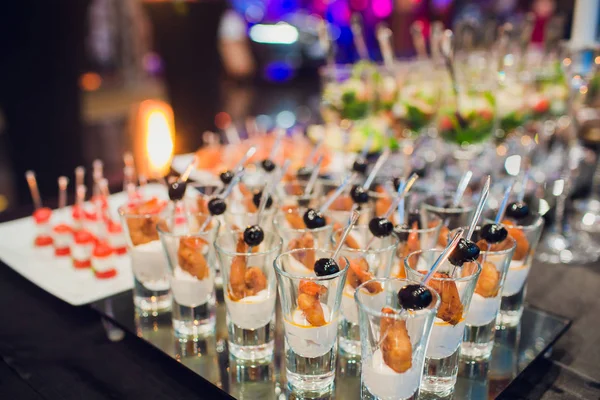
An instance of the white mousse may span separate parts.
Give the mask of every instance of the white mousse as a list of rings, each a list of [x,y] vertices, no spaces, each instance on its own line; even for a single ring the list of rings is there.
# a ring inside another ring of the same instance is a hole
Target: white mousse
[[[97,273],[103,273],[115,269],[115,264],[114,259],[111,255],[107,257],[92,257],[92,266],[93,270]]]
[[[341,306],[341,311],[344,318],[349,322],[353,324],[358,324],[358,312],[356,303],[354,298],[355,288],[348,284],[346,284],[342,295]]]
[[[131,252],[132,262],[132,269],[135,276],[147,289],[156,291],[169,289],[169,284],[166,258],[160,240],[156,240],[134,247]]]
[[[85,261],[90,260],[92,253],[94,244],[92,242],[86,243],[75,243],[71,247],[71,255],[74,260],[81,261]]]
[[[422,368],[418,368],[413,365],[412,367],[403,373],[398,373],[393,370],[384,362],[381,350],[377,349],[373,354],[370,360],[364,360],[362,367],[363,368],[362,375],[363,381],[369,392],[379,399],[386,400],[397,400],[409,398],[416,392],[420,384]]]
[[[54,247],[57,249],[62,249],[69,248],[71,244],[73,241],[73,234],[70,232],[53,232],[53,239]]]
[[[233,301],[229,296],[225,296],[226,304],[229,318],[233,324],[243,329],[253,330],[266,326],[273,319],[276,297],[275,293],[270,293],[268,289],[265,289],[252,296],[245,297],[238,301]]]
[[[177,304],[193,308],[207,303],[213,293],[214,287],[214,275],[211,271],[205,279],[200,280],[183,269],[179,266],[177,266],[171,279],[171,287],[174,298]]]
[[[484,326],[495,320],[500,307],[501,297],[499,296],[490,298],[486,298],[474,292],[466,319],[466,323],[471,326]]]
[[[449,357],[457,350],[461,343],[463,338],[465,323],[464,319],[454,326],[436,317],[432,327],[431,334],[426,354],[427,358],[437,359],[441,359]]]
[[[525,265],[523,260],[518,261],[511,261],[510,265],[505,281],[502,291],[502,297],[511,296],[517,294],[523,287],[527,278],[530,269],[528,265]]]
[[[337,322],[330,320],[330,311],[326,304],[321,303],[327,324],[322,326],[313,326],[307,321],[303,312],[298,309],[293,312],[292,321],[284,320],[287,343],[297,355],[308,358],[316,358],[324,355],[332,349],[336,342],[337,336]]]

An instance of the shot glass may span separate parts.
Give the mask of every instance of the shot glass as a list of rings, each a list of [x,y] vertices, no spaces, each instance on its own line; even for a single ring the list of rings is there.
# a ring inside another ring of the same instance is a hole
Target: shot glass
[[[479,241],[480,226],[476,228],[471,239],[479,244],[481,252],[478,261],[481,265],[481,272],[476,285],[470,307],[466,317],[466,323],[461,352],[461,358],[479,360],[484,360],[490,357],[493,349],[496,326],[496,321],[500,308],[502,297],[502,290],[512,257],[515,251],[516,243],[513,238],[508,237],[502,242],[493,246],[488,246],[487,250],[483,249],[485,241]],[[463,270],[468,270],[472,268],[473,263],[465,263]]]
[[[442,248],[446,246],[448,239],[448,233],[452,230],[459,227],[470,224],[471,215],[474,210],[474,206],[469,196],[464,195],[458,206],[452,207],[452,200],[453,194],[449,192],[438,195],[433,195],[425,198],[421,207],[427,211],[435,214],[442,219],[442,226],[440,231],[437,245]]]
[[[305,208],[310,207],[315,208],[319,206],[321,202],[323,194],[323,185],[318,180],[312,189],[310,194],[306,194],[305,191],[308,181],[294,180],[293,181],[285,182],[278,187],[278,194],[280,198],[279,202],[283,208],[288,207],[303,207]]]
[[[438,293],[442,302],[435,317],[425,359],[424,374],[421,387],[423,391],[444,397],[452,392],[456,383],[459,363],[459,356],[468,314],[477,280],[480,274],[481,268],[477,262],[469,266],[456,267],[446,261],[438,270],[437,274],[429,281],[429,285]],[[442,249],[431,249],[411,253],[404,261],[407,277],[412,280],[420,282],[443,251]]]
[[[170,310],[172,301],[170,287],[169,273],[167,263],[157,229],[159,223],[167,227],[167,221],[173,221],[173,210],[168,207],[163,208],[157,207],[153,209],[149,208],[146,213],[140,213],[124,205],[118,210],[126,238],[134,277],[133,293],[135,306],[142,316],[150,315],[156,315]]]
[[[391,273],[391,277],[406,278],[406,273],[404,265],[404,261],[409,254],[416,251],[436,248],[440,231],[442,227],[442,220],[434,213],[423,210],[416,213],[409,213],[408,221],[402,225],[398,225],[394,228],[394,232],[399,242]]]
[[[340,270],[332,275],[323,276],[296,274],[292,265],[298,254],[309,250],[314,252],[316,259],[332,257],[334,251],[317,249],[298,249],[282,253],[275,262],[282,313],[285,337],[286,375],[290,389],[295,392],[325,392],[331,389],[335,379],[339,310],[348,267],[348,260],[341,256],[337,261]]]
[[[524,301],[526,290],[526,284],[534,257],[535,251],[541,236],[544,224],[543,218],[538,214],[533,214],[521,223],[510,226],[506,225],[510,235],[516,242],[516,248],[509,266],[507,274],[502,291],[502,297],[499,315],[497,321],[498,325],[503,326],[514,326],[518,325],[523,313]]]
[[[300,248],[311,248],[328,249],[330,245],[330,240],[333,226],[329,223],[323,227],[315,229],[310,229],[306,228],[302,219],[306,211],[306,208],[292,208],[290,209],[282,209],[275,215],[273,223],[276,230],[282,238],[284,251]],[[311,272],[314,265],[314,256],[307,259],[298,260],[301,264],[297,266],[300,272],[307,267]]]
[[[275,302],[277,293],[275,273],[272,266],[275,259],[281,251],[282,244],[281,239],[276,233],[269,231],[264,231],[264,241],[256,248],[249,248],[243,241],[242,233],[229,231],[218,236],[215,241],[215,246],[220,262],[223,279],[223,294],[227,311],[228,341],[230,354],[239,359],[248,360],[260,360],[272,357],[274,345]]]
[[[278,208],[275,200],[271,206],[271,207],[266,208],[261,217],[259,222],[257,211],[249,212],[239,203],[235,202],[229,202],[226,211],[223,215],[226,230],[242,230],[251,225],[258,224],[265,230],[273,230],[273,219]]]
[[[432,325],[440,303],[438,294],[431,287],[427,287],[432,294],[432,301],[426,308],[419,310],[405,310],[398,303],[398,291],[404,287],[418,282],[404,279],[390,278],[371,280],[360,285],[355,292],[355,299],[358,304],[362,355],[361,388],[361,399],[397,400],[402,399],[416,399],[422,376],[426,350],[430,336]],[[375,293],[371,290],[375,284],[382,290]]]
[[[357,306],[354,298],[354,292],[359,285],[374,278],[384,278],[389,277],[399,240],[393,235],[381,238],[374,237],[369,230],[368,226],[355,224],[343,247],[340,254],[349,260],[349,268],[341,302],[341,313],[342,317],[340,321],[339,341],[340,349],[350,355],[361,355],[360,333]],[[331,238],[333,248],[337,247],[338,241],[344,229],[340,228],[334,232]],[[372,289],[376,290],[379,286],[375,285]]]
[[[216,319],[216,299],[215,295],[216,257],[213,244],[219,229],[219,222],[214,220],[204,231],[200,231],[194,215],[190,215],[192,224],[187,224],[179,229],[177,233],[165,232],[159,225],[158,232],[168,261],[171,289],[173,298],[172,309],[173,328],[176,336],[182,339],[204,337],[214,332]],[[202,215],[200,220],[204,220],[206,216]]]

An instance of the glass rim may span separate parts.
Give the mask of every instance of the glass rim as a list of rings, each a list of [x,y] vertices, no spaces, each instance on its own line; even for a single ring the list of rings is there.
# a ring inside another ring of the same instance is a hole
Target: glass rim
[[[475,259],[474,263],[477,265],[477,270],[473,273],[467,276],[463,276],[454,278],[450,277],[446,278],[442,278],[432,277],[431,279],[441,282],[468,282],[474,279],[475,275],[478,277],[481,272],[482,268],[481,262]],[[428,249],[415,251],[408,254],[404,259],[404,267],[409,269],[414,272],[417,276],[421,277],[421,279],[425,277],[426,273],[425,274],[411,267],[408,263],[408,259],[412,256],[429,252],[443,252],[444,249],[438,248]]]
[[[306,228],[302,228],[298,229],[291,227],[285,227],[278,221],[282,218],[285,218],[285,212],[277,213],[275,215],[272,222],[275,226],[275,230],[280,229],[291,232],[304,233],[319,233],[324,232],[328,229],[332,229],[333,225],[331,221],[324,226],[319,228],[312,229]]]
[[[228,203],[226,211],[222,214],[224,215],[228,215],[227,214],[231,215],[242,216],[255,216],[258,214],[258,210],[254,212],[243,211],[243,212],[234,211],[230,211],[230,207]],[[271,196],[273,200],[273,203],[270,208],[265,208],[263,212],[268,214],[272,213],[274,215],[277,211],[279,208],[278,201],[272,194]]]
[[[187,237],[202,237],[207,236],[211,234],[213,230],[218,231],[220,227],[220,221],[217,219],[213,219],[210,223],[216,222],[214,227],[207,230],[201,232],[187,233],[176,233],[164,230],[158,224],[156,227],[158,234],[167,237],[177,238],[180,237],[180,238]]]
[[[423,285],[430,291],[435,299],[435,302],[432,301],[425,309],[415,310],[402,309],[401,311],[407,311],[404,313],[393,314],[389,313],[385,313],[380,310],[373,309],[365,304],[359,297],[359,293],[361,288],[366,286],[369,282],[381,282],[383,283],[392,281],[403,282],[410,284],[414,284],[421,285],[421,283],[407,278],[401,278],[390,277],[386,278],[375,278],[368,281],[364,282],[355,288],[354,299],[359,308],[371,315],[376,316],[380,318],[384,317],[393,318],[397,320],[404,320],[408,318],[401,318],[402,315],[408,315],[411,319],[418,315],[417,313],[428,314],[437,313],[437,309],[441,303],[441,299],[437,291],[427,285]]]
[[[469,212],[475,209],[477,207],[474,204],[462,207],[459,206],[451,208],[447,208],[439,206],[434,205],[427,203],[427,199],[436,197],[441,195],[443,197],[452,197],[453,193],[448,191],[446,191],[440,194],[431,194],[425,197],[422,204],[422,207],[429,211],[445,213],[450,214],[456,214],[465,212]]]
[[[161,216],[165,212],[174,212],[169,201],[165,200],[167,203],[159,212],[153,213],[148,213],[140,214],[129,212],[127,210],[127,204],[124,204],[118,207],[117,212],[120,217],[129,218],[146,218],[154,216]]]
[[[266,240],[269,234],[278,240],[278,244],[274,246],[265,251],[248,253],[250,252],[239,252],[227,250],[223,246],[218,243],[219,239],[228,236],[232,236],[238,234],[243,231],[229,230],[228,231],[220,234],[215,238],[214,242],[214,246],[217,251],[223,254],[234,257],[237,256],[262,256],[270,254],[277,250],[282,248],[283,244],[282,238],[275,232],[268,230],[263,230],[265,237],[263,240]]]
[[[534,230],[540,226],[542,226],[544,222],[544,219],[542,215],[536,212],[531,213],[535,218],[533,222],[530,224],[524,225],[520,225],[516,224],[509,227],[507,225],[507,228],[517,228],[525,231],[529,231]],[[493,219],[489,218],[485,218],[485,220],[493,221]]]
[[[317,248],[301,248],[299,249],[288,250],[279,254],[273,262],[274,269],[277,274],[291,279],[306,280],[319,282],[332,280],[344,274],[349,268],[350,261],[344,256],[340,256],[346,261],[346,266],[338,272],[334,274],[323,276],[313,276],[309,275],[307,276],[290,273],[279,267],[280,260],[285,256],[290,256],[294,253],[302,251],[312,250],[324,252],[333,254],[336,252],[333,250]]]
[[[505,255],[513,251],[516,247],[516,240],[509,235],[508,235],[506,239],[505,240],[510,239],[508,240],[512,241],[512,246],[511,246],[507,249],[496,251],[489,251],[481,250],[480,248],[480,254],[492,255],[496,256],[501,255]],[[457,232],[455,231],[458,229],[460,229],[460,227],[452,230],[449,234],[450,235]],[[476,231],[478,227],[480,230],[482,226],[478,225],[475,227]],[[468,231],[468,227],[461,227],[466,230],[464,231],[466,232]]]
[[[431,233],[435,231],[437,229],[441,228],[442,223],[443,221],[441,217],[440,217],[436,214],[428,210],[425,211],[431,212],[433,218],[439,221],[440,222],[433,227],[427,228],[423,228],[413,229],[411,228],[407,229],[399,228],[397,229],[401,232],[413,233],[411,232],[424,233]]]
[[[401,243],[397,236],[392,233],[391,232],[390,237],[393,237],[393,243],[384,247],[373,249],[374,248],[366,249],[356,249],[350,248],[345,244],[343,245],[341,250],[356,254],[362,253],[363,254],[377,254],[386,252],[391,250],[397,247]],[[335,235],[338,231],[342,233],[345,228],[346,227],[342,227],[332,232],[330,239],[334,245],[338,246],[337,240]],[[351,229],[353,230],[358,227],[366,227],[368,231],[368,224],[357,224]]]

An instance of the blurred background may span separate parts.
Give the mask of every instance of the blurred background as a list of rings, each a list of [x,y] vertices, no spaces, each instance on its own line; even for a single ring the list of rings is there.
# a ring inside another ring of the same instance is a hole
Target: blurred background
[[[569,40],[574,2],[569,0],[478,0],[249,0],[163,1],[121,0],[22,0],[4,3],[0,8],[0,47],[2,58],[0,65],[0,212],[25,207],[32,202],[23,175],[28,168],[36,171],[43,199],[53,200],[57,195],[56,176],[69,175],[78,164],[89,165],[97,158],[104,160],[104,172],[113,188],[120,189],[124,152],[135,147],[136,137],[148,121],[164,125],[175,133],[174,154],[192,152],[203,144],[203,133],[208,130],[222,133],[233,126],[244,131],[249,115],[259,129],[302,127],[320,122],[318,67],[324,64],[325,55],[318,36],[318,25],[321,18],[329,22],[329,33],[335,44],[335,58],[338,63],[351,63],[358,59],[350,25],[351,15],[359,12],[364,22],[364,35],[370,59],[382,60],[374,33],[376,25],[384,20],[392,30],[395,55],[402,58],[414,56],[415,52],[409,31],[415,20],[420,23],[427,37],[431,21],[439,21],[458,32],[462,27],[475,26],[482,32],[491,31],[492,41],[496,27],[505,22],[518,24],[528,12],[533,13],[534,21],[531,41],[533,46],[547,46],[548,25],[554,21],[553,34]]]

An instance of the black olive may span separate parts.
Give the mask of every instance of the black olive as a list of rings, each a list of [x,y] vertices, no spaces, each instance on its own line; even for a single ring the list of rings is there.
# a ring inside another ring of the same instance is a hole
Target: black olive
[[[369,198],[368,192],[361,186],[359,185],[354,185],[351,190],[350,193],[352,199],[355,203],[359,204],[363,204],[368,202]]]
[[[409,231],[410,227],[406,224],[399,224],[394,227],[393,231],[396,236],[399,240],[400,242],[404,242],[408,240]]]
[[[257,246],[261,244],[264,239],[264,233],[262,229],[257,225],[253,225],[247,227],[244,231],[243,235],[244,241],[247,245],[252,246]]]
[[[214,216],[221,215],[225,212],[227,207],[225,201],[218,197],[216,197],[211,199],[208,203],[208,207],[210,214]]]
[[[275,165],[270,159],[266,159],[261,162],[262,167],[265,171],[270,173],[271,172],[275,169],[276,166]]]
[[[480,236],[488,242],[492,244],[501,242],[506,239],[508,235],[508,231],[502,225],[498,224],[485,224],[481,229]]]
[[[433,299],[432,293],[424,286],[416,284],[412,284],[406,286],[399,290],[398,295],[398,299],[399,303],[404,309],[408,309],[417,310],[425,308],[430,305]]]
[[[371,233],[375,236],[380,238],[389,236],[392,232],[394,228],[393,224],[386,218],[378,217],[374,217],[369,223],[369,229]]]
[[[455,248],[450,255],[448,259],[453,265],[458,266],[462,266],[466,262],[475,261],[479,256],[480,250],[478,246],[472,241],[461,238]]]
[[[361,158],[354,161],[353,166],[353,168],[352,166],[353,171],[361,174],[365,174],[367,170],[368,164],[366,160]]]
[[[302,180],[306,180],[309,179],[312,173],[312,169],[307,167],[302,167],[298,169],[297,174],[298,179]]]
[[[339,267],[335,260],[331,258],[321,258],[316,261],[314,267],[314,271],[317,276],[325,276],[334,274],[340,271]]]
[[[506,216],[513,219],[520,220],[525,218],[530,214],[529,206],[524,202],[516,202],[509,204],[506,210]]]
[[[393,184],[395,191],[398,191],[399,188],[401,183],[401,179],[400,177],[396,177],[394,178],[393,179]]]
[[[258,191],[260,192],[256,192],[253,196],[253,201],[254,205],[258,208],[259,207],[262,196],[263,191]],[[273,202],[272,198],[273,197],[269,196],[266,202],[266,208],[268,209],[272,206]]]
[[[175,201],[181,200],[183,197],[185,193],[187,185],[187,182],[182,182],[178,180],[177,180],[168,185],[170,186],[168,188],[168,193],[170,200]]]
[[[233,180],[234,174],[232,171],[228,170],[229,171],[222,172],[219,176],[220,179],[222,183],[226,185],[230,183]]]
[[[316,229],[324,227],[326,224],[326,220],[323,214],[316,210],[311,208],[306,211],[303,217],[303,221],[308,229]]]

